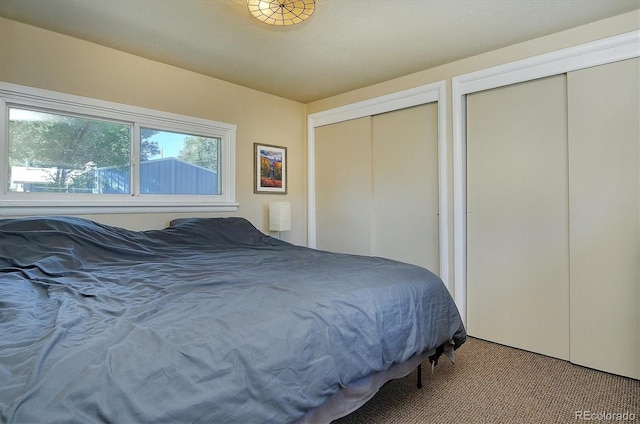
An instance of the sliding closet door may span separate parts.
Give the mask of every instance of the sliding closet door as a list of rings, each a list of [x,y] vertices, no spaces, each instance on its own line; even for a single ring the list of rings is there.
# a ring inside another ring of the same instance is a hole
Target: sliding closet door
[[[385,257],[419,265],[439,273],[439,213],[437,102],[328,125],[316,128],[316,220],[317,248],[325,250]]]
[[[439,272],[438,214],[439,207],[438,188],[438,173],[437,132],[438,114],[437,103],[432,103],[374,116],[372,121],[373,161],[373,254],[414,264],[428,268],[435,273]]]
[[[565,76],[558,76],[467,95],[467,321],[468,333],[473,336],[563,359],[569,359],[569,308],[568,181],[566,90]]]
[[[371,117],[366,117],[316,128],[316,216],[317,248],[336,252],[369,255],[371,254],[371,205],[372,200],[371,177],[372,150],[371,145]]]
[[[569,73],[568,78],[571,275],[571,361],[582,365],[640,379],[640,169],[640,108],[639,59],[634,59]]]

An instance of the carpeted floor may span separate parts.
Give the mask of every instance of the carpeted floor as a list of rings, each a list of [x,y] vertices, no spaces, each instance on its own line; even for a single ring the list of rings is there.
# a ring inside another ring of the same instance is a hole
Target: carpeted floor
[[[640,423],[640,381],[622,377],[574,365],[568,362],[468,337],[467,341],[456,353],[456,364],[451,364],[447,358],[442,357],[433,375],[429,363],[423,363],[423,389],[416,389],[416,372],[404,378],[388,382],[371,401],[350,415],[334,422],[336,424],[487,423],[566,423],[586,421],[595,422]]]

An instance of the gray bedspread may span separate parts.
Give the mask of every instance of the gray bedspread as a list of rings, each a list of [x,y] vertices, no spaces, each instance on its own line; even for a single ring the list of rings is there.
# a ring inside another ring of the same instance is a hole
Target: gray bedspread
[[[185,423],[287,423],[298,418],[350,382],[453,340],[458,348],[467,336],[451,297],[439,278],[423,268],[380,258],[329,253],[296,246],[268,237],[242,218],[187,219],[174,221],[168,229],[139,232],[103,225],[75,217],[0,219],[0,421],[22,423],[42,422]]]

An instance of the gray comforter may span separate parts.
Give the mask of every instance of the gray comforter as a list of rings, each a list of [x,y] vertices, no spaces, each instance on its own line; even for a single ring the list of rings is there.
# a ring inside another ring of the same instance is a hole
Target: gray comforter
[[[350,382],[453,340],[457,347],[465,341],[465,331],[453,301],[440,279],[425,269],[386,259],[330,253],[299,247],[268,237],[241,218],[192,219],[176,220],[168,229],[136,232],[75,218],[29,218],[0,220],[0,422],[233,423],[286,423],[298,418]]]

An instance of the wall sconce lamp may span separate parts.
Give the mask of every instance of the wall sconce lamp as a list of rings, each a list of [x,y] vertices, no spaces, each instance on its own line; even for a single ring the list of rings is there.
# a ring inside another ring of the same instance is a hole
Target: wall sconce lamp
[[[291,203],[287,201],[283,201],[281,202],[273,202],[269,204],[269,231],[278,231],[278,238],[280,238],[280,231],[291,231]]]

